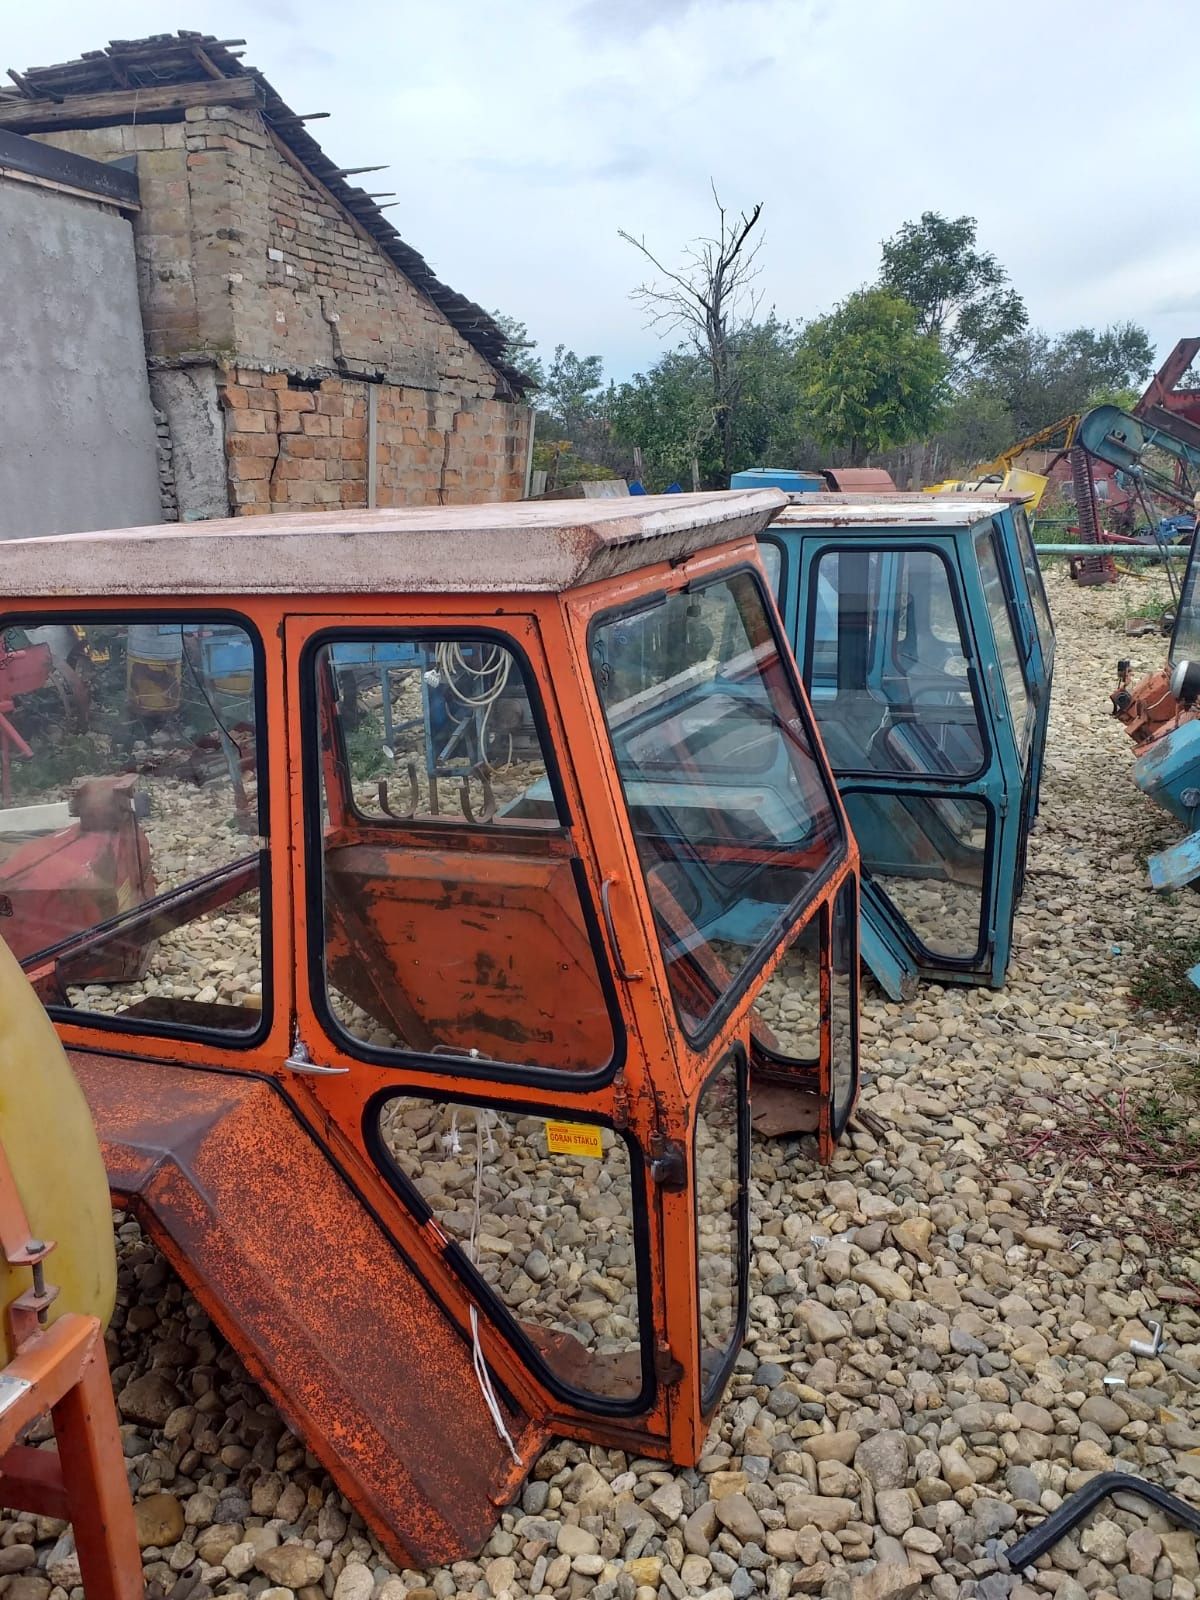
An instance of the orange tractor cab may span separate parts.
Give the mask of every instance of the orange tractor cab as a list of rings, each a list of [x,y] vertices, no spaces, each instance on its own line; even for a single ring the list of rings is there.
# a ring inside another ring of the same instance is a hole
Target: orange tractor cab
[[[43,627],[84,630],[88,725],[70,729],[52,684],[15,700],[7,716],[31,758],[13,759],[10,808],[66,807],[69,820],[43,833],[45,870],[116,881],[115,905],[76,896],[56,917],[0,880],[5,932],[58,1027],[97,1123],[113,1193],[132,1208],[275,1402],[399,1559],[423,1565],[477,1550],[552,1432],[687,1464],[696,1461],[747,1322],[749,1112],[777,1131],[808,1131],[826,1156],[852,1109],[857,1080],[857,852],[758,558],[756,537],[785,502],[771,491],[215,522],[10,542],[0,574],[0,639],[15,654]],[[78,795],[106,793],[136,831],[119,870],[78,848]]]

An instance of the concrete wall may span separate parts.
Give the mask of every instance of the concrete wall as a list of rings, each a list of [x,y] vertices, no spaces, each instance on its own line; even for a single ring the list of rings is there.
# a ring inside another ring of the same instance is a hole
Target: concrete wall
[[[0,261],[3,265],[0,322],[3,380],[0,384],[0,539],[153,523],[161,519],[157,436],[147,377],[131,226],[116,210],[31,183],[0,178]]]

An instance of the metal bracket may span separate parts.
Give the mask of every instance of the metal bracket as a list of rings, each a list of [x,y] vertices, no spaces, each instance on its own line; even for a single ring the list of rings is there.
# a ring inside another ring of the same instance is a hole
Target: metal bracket
[[[1129,1349],[1134,1355],[1146,1357],[1154,1357],[1158,1355],[1162,1348],[1164,1341],[1164,1328],[1161,1321],[1150,1321],[1151,1339],[1147,1341],[1139,1340],[1130,1340]]]

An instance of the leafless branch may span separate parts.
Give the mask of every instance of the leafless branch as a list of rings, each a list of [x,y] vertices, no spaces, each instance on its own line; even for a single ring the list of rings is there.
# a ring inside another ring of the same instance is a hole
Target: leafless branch
[[[738,331],[755,318],[762,295],[749,289],[761,270],[757,260],[762,241],[761,235],[748,243],[762,213],[762,202],[732,220],[710,181],[718,222],[715,236],[696,239],[684,248],[681,268],[670,269],[642,238],[619,229],[619,236],[638,250],[664,281],[643,281],[630,293],[647,315],[646,327],[662,331],[681,330],[707,362],[711,376],[713,426],[721,435],[723,468],[730,471],[734,414],[741,391],[733,342]]]

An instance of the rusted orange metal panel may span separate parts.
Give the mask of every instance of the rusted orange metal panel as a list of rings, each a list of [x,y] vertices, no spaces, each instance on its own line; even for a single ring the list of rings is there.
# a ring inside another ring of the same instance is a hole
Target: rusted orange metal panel
[[[505,1420],[526,1466],[513,1464],[483,1405],[468,1347],[378,1223],[268,1082],[250,1077],[173,1070],[129,1059],[72,1054],[72,1062],[96,1120],[114,1194],[133,1208],[299,1435],[305,1439],[397,1560],[418,1565],[451,1562],[479,1548],[547,1436],[522,1413],[506,1405]]]

